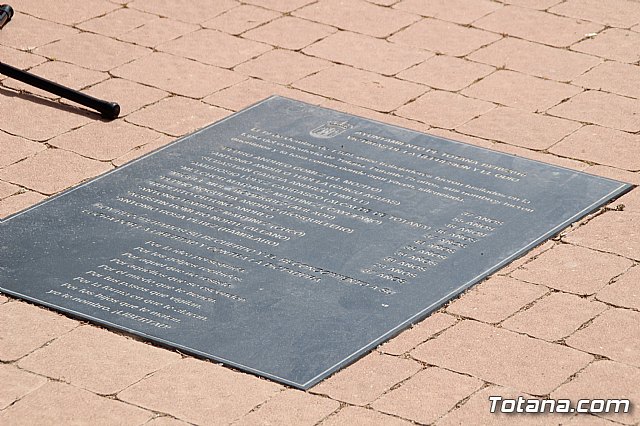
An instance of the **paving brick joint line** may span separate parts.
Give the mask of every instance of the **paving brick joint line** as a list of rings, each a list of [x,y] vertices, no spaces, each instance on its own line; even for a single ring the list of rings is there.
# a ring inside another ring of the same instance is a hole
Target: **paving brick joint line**
[[[500,151],[640,185],[640,3],[633,0],[536,0],[423,2],[416,0],[224,0],[213,2],[182,2],[168,14],[161,0],[71,0],[63,3],[29,0],[13,4],[17,16],[0,33],[0,60],[97,96],[118,101],[124,109],[121,119],[103,123],[84,109],[0,77],[0,217],[8,216],[149,152],[266,97],[275,94]],[[297,391],[209,362],[201,361],[0,294],[0,343],[0,369],[0,424],[61,424],[80,417],[87,424],[304,424],[325,426],[347,424],[507,424],[510,420],[489,413],[488,395],[520,396],[535,387],[545,392],[534,396],[557,398],[628,398],[640,405],[640,301],[637,290],[640,267],[640,192],[635,189],[498,272],[434,314],[308,392]],[[640,424],[640,409],[627,415],[605,414],[538,417],[542,424]],[[489,360],[479,338],[500,342],[502,352]],[[91,359],[115,363],[117,381]],[[525,373],[516,368],[525,359],[533,368]],[[553,367],[562,368],[564,375],[546,375]],[[524,416],[515,422],[537,423],[535,418]],[[505,285],[515,290],[502,296]],[[117,128],[118,139],[108,136]]]

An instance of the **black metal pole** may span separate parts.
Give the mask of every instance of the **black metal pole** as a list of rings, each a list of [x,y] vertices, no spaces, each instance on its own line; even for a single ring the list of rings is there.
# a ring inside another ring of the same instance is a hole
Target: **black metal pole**
[[[0,62],[0,73],[17,80],[85,106],[100,112],[103,117],[109,119],[114,119],[118,117],[120,112],[120,107],[117,103],[101,100],[72,89],[21,70],[4,63]],[[14,13],[13,9],[8,4],[0,5],[0,30],[10,21]]]
[[[0,73],[17,80],[85,106],[95,110],[99,111],[104,118],[111,119],[117,118],[120,112],[120,107],[117,103],[104,101],[85,94],[21,70],[7,64],[0,62]]]
[[[6,4],[2,5],[0,5],[0,30],[10,21],[13,16],[14,12],[10,5]]]

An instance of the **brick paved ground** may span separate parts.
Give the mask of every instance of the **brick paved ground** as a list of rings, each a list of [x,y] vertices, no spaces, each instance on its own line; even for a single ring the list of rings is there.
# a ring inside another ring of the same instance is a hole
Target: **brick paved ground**
[[[640,184],[640,2],[634,0],[116,0],[16,0],[17,16],[0,34],[0,59],[98,96],[120,101],[123,118],[107,124],[89,113],[0,76],[0,217],[14,213],[58,192],[104,172],[274,93],[522,156]],[[424,424],[551,424],[590,425],[639,424],[640,408],[627,415],[506,417],[488,414],[488,396],[627,397],[640,404],[640,193],[637,189],[496,274],[448,306],[308,392],[294,390],[208,362],[190,358],[0,295],[0,424],[117,424],[146,425],[221,424],[395,425]]]

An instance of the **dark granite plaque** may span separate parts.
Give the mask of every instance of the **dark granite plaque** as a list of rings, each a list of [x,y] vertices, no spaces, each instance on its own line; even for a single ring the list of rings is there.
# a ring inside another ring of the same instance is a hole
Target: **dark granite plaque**
[[[400,128],[274,96],[153,153],[0,222],[0,291],[300,388],[307,389],[428,314],[475,283],[624,191],[631,185]]]

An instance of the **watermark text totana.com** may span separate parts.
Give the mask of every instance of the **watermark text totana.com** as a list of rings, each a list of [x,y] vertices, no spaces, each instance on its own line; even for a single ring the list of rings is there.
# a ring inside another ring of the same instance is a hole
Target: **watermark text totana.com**
[[[498,396],[489,396],[490,408],[490,413],[628,413],[631,409],[631,403],[629,399],[580,399],[574,404],[571,400],[565,399],[527,399],[521,396],[516,399],[509,399]]]

